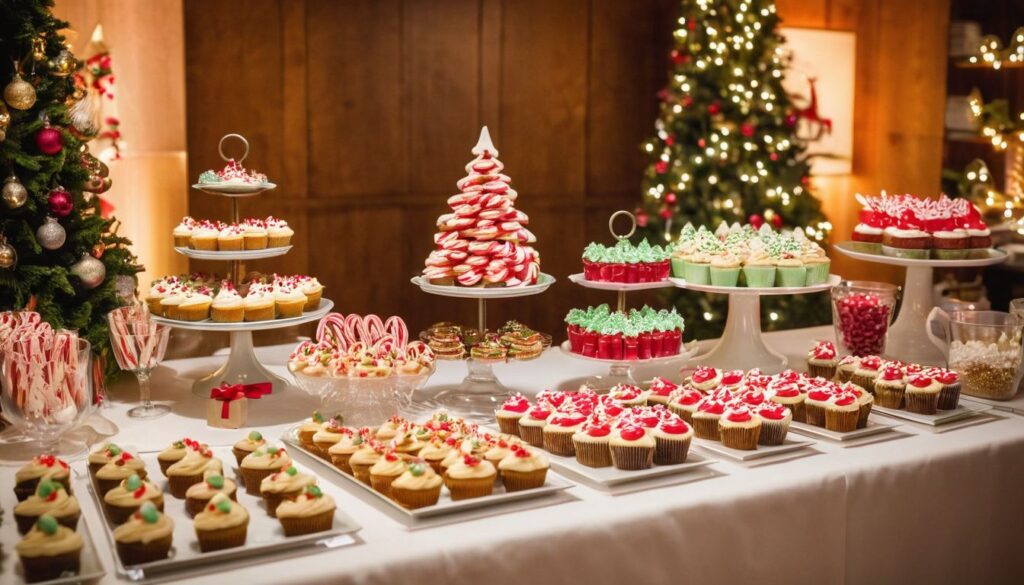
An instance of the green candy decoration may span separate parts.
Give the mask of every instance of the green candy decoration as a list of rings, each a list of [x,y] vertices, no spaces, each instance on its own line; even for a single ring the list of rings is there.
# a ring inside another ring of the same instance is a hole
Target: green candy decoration
[[[38,484],[36,494],[41,498],[47,498],[55,491],[60,488],[58,484],[48,479],[43,479]]]
[[[59,528],[59,524],[53,516],[44,513],[37,521],[35,526],[44,533],[51,536],[56,534]]]
[[[298,470],[293,466],[289,466],[285,471],[286,474],[290,476],[295,476],[298,472]]]
[[[224,485],[224,479],[222,475],[216,474],[212,474],[206,477],[206,483],[211,487],[217,489],[222,489]]]
[[[253,442],[257,442],[262,440],[263,438],[261,433],[257,431],[251,431],[248,436],[248,439]]]
[[[227,514],[231,512],[232,506],[231,501],[226,498],[217,502],[216,507],[218,511],[222,513]]]
[[[176,441],[173,445],[174,448],[179,449],[184,449],[186,444],[182,441]]]
[[[116,456],[120,455],[122,451],[118,446],[114,444],[110,444],[107,449],[111,455]]]
[[[138,475],[133,473],[126,480],[126,488],[129,490],[134,491],[138,489],[142,486],[142,480]]]
[[[425,472],[425,469],[422,463],[414,463],[409,466],[409,471],[413,476],[418,477],[422,476]]]
[[[271,455],[275,455],[277,454],[279,450],[278,448],[274,446],[269,446],[271,447],[267,447],[266,452],[267,453]]]
[[[317,423],[323,423],[324,419],[322,415],[319,411],[314,411],[312,416],[312,420]]]
[[[322,490],[317,485],[313,485],[306,488],[306,494],[310,496],[315,498],[319,498],[323,496]]]
[[[148,524],[155,524],[159,519],[159,513],[155,505],[151,502],[147,501],[140,506],[139,513],[141,519]]]

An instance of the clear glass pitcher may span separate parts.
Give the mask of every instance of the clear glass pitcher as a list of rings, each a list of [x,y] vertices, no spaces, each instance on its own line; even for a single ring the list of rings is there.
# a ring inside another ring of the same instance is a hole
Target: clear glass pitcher
[[[929,314],[925,331],[932,342],[946,355],[949,368],[958,372],[961,378],[962,392],[968,395],[997,400],[1007,400],[1015,396],[1022,374],[1022,333],[1024,322],[1018,315],[996,311],[957,311],[947,312],[936,306]],[[941,337],[935,334],[936,330],[943,332]]]

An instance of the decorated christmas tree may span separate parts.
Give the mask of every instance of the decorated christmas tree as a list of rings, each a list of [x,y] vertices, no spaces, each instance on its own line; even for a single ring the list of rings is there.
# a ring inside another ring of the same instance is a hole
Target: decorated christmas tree
[[[799,115],[782,86],[786,65],[774,2],[767,0],[683,0],[671,54],[668,86],[658,94],[661,100],[655,135],[641,146],[652,160],[643,178],[642,203],[636,214],[650,239],[671,243],[687,222],[714,230],[721,222],[760,225],[766,222],[778,229],[802,227],[810,238],[825,240],[830,226],[820,211],[820,202],[809,192],[809,167],[803,143],[795,136]],[[825,295],[762,298],[764,327],[769,330],[829,322],[829,312]],[[684,291],[672,291],[672,300],[688,319],[698,337],[720,334],[726,303],[726,298]]]
[[[0,310],[33,309],[55,328],[77,329],[103,357],[109,350],[106,314],[132,296],[139,266],[128,248],[129,241],[116,235],[116,220],[102,216],[100,194],[111,186],[105,165],[89,153],[87,142],[100,131],[93,118],[75,107],[88,95],[89,87],[79,72],[80,62],[73,56],[59,31],[68,25],[51,15],[52,0],[0,0],[0,87],[4,87],[0,113],[0,171],[4,176],[0,209]],[[110,372],[117,368],[112,359],[100,360]]]

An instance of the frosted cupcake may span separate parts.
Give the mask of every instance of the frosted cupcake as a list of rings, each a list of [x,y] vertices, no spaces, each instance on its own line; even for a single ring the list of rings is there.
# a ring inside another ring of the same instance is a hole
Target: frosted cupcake
[[[262,221],[258,219],[246,219],[241,225],[243,233],[244,250],[258,250],[268,248],[268,232]]]
[[[197,223],[192,217],[187,216],[173,229],[172,233],[175,247],[179,247],[186,248],[190,246],[192,233]]]
[[[921,414],[936,414],[941,390],[943,384],[925,373],[912,375],[908,380],[905,392],[906,406],[906,411]]]
[[[267,514],[273,517],[282,502],[298,497],[306,488],[316,484],[316,477],[299,472],[293,464],[289,466],[263,479],[260,484],[260,492],[262,496]]]
[[[793,418],[791,411],[783,405],[776,402],[769,401],[753,407],[754,414],[761,421],[761,428],[758,440],[758,444],[767,446],[783,444]]]
[[[19,534],[26,534],[41,516],[48,515],[52,517],[62,525],[74,530],[77,526],[81,513],[79,505],[75,496],[70,495],[62,484],[48,479],[44,479],[39,482],[33,495],[17,504],[14,509],[14,515]]]
[[[204,474],[208,471],[214,471],[221,472],[223,468],[221,461],[217,458],[213,454],[208,448],[197,450],[189,450],[185,457],[168,468],[167,473],[169,491],[176,498],[185,499],[188,488],[203,481]]]
[[[710,281],[712,285],[724,287],[733,287],[737,286],[741,267],[740,259],[734,254],[728,251],[724,251],[713,256],[710,263]]]
[[[192,249],[208,251],[216,251],[218,248],[218,240],[221,230],[221,226],[213,223],[204,221],[194,226],[191,236],[190,243]]]
[[[882,365],[881,359],[877,356],[865,356],[860,359],[857,367],[850,381],[854,384],[868,391],[873,391],[874,387],[874,382],[880,372]]]
[[[670,411],[683,419],[686,423],[692,423],[693,415],[696,411],[698,407],[698,403],[702,400],[704,395],[692,388],[679,388],[670,398],[668,405]]]
[[[878,406],[886,408],[899,409],[904,408],[904,397],[906,385],[902,368],[898,363],[887,363],[876,378],[874,382],[874,394]]]
[[[544,439],[543,430],[547,423],[547,419],[553,414],[553,409],[546,404],[535,404],[519,422],[519,436],[525,441],[531,445],[537,447],[544,447]]]
[[[163,491],[156,485],[133,474],[118,486],[106,493],[103,497],[104,511],[111,524],[118,525],[125,522],[147,502],[152,503],[159,511],[163,511],[164,505]]]
[[[752,248],[744,263],[743,269],[743,273],[747,287],[756,288],[766,288],[774,286],[776,278],[776,260],[769,255],[763,248],[759,247],[754,247],[752,242]],[[758,246],[761,246],[761,240],[756,240]]]
[[[258,283],[251,284],[243,302],[244,318],[245,321],[256,321],[271,320],[275,318],[275,306],[276,304],[273,291],[269,286]]]
[[[233,323],[242,322],[245,314],[243,298],[238,293],[230,282],[225,281],[213,299],[210,308],[210,317],[212,321],[223,323]]]
[[[468,499],[490,495],[493,490],[497,472],[491,463],[472,455],[466,454],[450,466],[445,475],[445,483],[449,490],[452,500]]]
[[[369,468],[370,484],[373,489],[387,497],[391,498],[391,493],[390,488],[393,481],[405,472],[407,466],[404,459],[392,450],[389,450]]]
[[[170,319],[179,319],[179,307],[186,297],[189,291],[188,287],[179,283],[168,288],[160,300],[160,309],[158,314]]]
[[[266,441],[260,432],[256,431],[251,431],[242,439],[235,443],[232,447],[232,452],[236,459],[237,464],[240,465],[244,458],[257,449],[266,445]]]
[[[177,312],[178,314],[177,319],[184,321],[197,322],[209,318],[211,306],[213,299],[206,290],[199,289],[191,291],[185,294],[178,305]]]
[[[519,436],[519,422],[522,417],[525,416],[530,406],[529,401],[518,392],[505,401],[499,409],[495,411],[495,417],[500,429],[502,433]]]
[[[173,520],[162,513],[149,501],[141,505],[138,511],[131,515],[128,520],[113,531],[113,536],[119,557],[125,565],[129,566],[151,562],[167,558],[173,541]]]
[[[265,218],[264,223],[268,233],[268,247],[274,248],[288,246],[294,233],[286,221],[272,217]]]
[[[264,478],[292,464],[291,460],[285,449],[274,446],[265,446],[258,449],[244,458],[240,465],[241,473],[246,490],[250,495],[261,496],[261,483]]]
[[[650,468],[653,464],[655,449],[655,438],[642,427],[631,423],[626,425],[614,431],[609,441],[612,463],[616,468],[626,470],[636,470]]]
[[[719,419],[720,440],[725,447],[742,450],[756,450],[761,430],[761,421],[746,404],[738,404],[727,408]]]
[[[832,398],[825,406],[825,428],[832,431],[843,432],[848,432],[856,430],[859,417],[860,407],[857,397],[851,392],[840,392],[832,397]]]
[[[436,472],[432,466],[422,461],[418,461],[409,465],[405,472],[391,483],[391,493],[394,500],[404,507],[410,509],[416,509],[436,504],[439,498],[443,479]]]
[[[244,249],[244,229],[237,225],[226,225],[219,232],[217,240],[217,246],[220,251],[238,251]]]
[[[859,365],[859,358],[855,356],[850,355],[842,358],[837,365],[837,381],[841,383],[851,381],[854,373]]]
[[[808,353],[807,358],[808,372],[813,377],[820,377],[830,380],[835,377],[839,361],[837,355],[835,345],[829,341],[819,341]]]
[[[185,505],[187,513],[192,517],[201,512],[215,495],[221,493],[236,501],[237,484],[232,480],[224,477],[219,471],[207,471],[202,482],[194,484],[187,490]]]
[[[329,530],[333,524],[333,519],[336,505],[332,497],[324,493],[317,485],[305,487],[305,491],[293,500],[284,501],[277,509],[276,515],[280,522],[286,536],[291,536],[314,533]]]
[[[132,474],[137,474],[144,480],[147,476],[144,462],[127,452],[119,450],[118,455],[96,471],[94,478],[98,493],[104,494],[111,489],[115,488]]]
[[[806,422],[806,407],[805,405],[806,395],[800,391],[800,387],[795,383],[784,380],[770,383],[767,389],[769,401],[785,407],[791,412],[792,420],[799,422]]]
[[[549,467],[548,459],[538,450],[530,449],[521,445],[512,445],[510,453],[503,458],[497,466],[506,490],[512,492],[537,488],[544,485]]]
[[[279,285],[274,287],[273,297],[275,304],[275,311],[278,318],[288,318],[301,316],[307,301],[306,296],[296,287],[289,285]]]
[[[323,291],[325,287],[315,277],[303,276],[297,278],[297,284],[298,288],[306,298],[306,302],[303,311],[314,311],[318,309],[322,298]]]
[[[654,428],[652,433],[655,443],[654,463],[660,465],[672,465],[685,462],[694,433],[693,429],[680,418],[674,416],[659,422],[658,426]]]
[[[657,404],[668,405],[670,397],[679,389],[678,385],[662,377],[655,377],[650,384],[648,394],[646,398],[646,402],[651,405]]]
[[[348,461],[356,451],[360,449],[365,442],[365,439],[362,433],[352,433],[342,436],[338,442],[328,448],[327,453],[332,463],[336,467],[344,472],[351,474],[353,473]]]
[[[21,562],[25,581],[29,583],[56,579],[66,573],[78,574],[80,567],[80,554],[84,544],[82,538],[73,530],[59,524],[52,516],[41,516],[28,534],[14,546]]]
[[[48,479],[58,482],[63,485],[65,490],[71,491],[69,465],[63,460],[51,454],[42,454],[35,457],[15,472],[15,481],[14,490],[18,500],[22,501],[34,494],[39,483],[44,479]]]
[[[543,448],[553,455],[568,456],[575,456],[575,451],[572,439],[575,432],[581,428],[587,417],[577,413],[556,413],[549,417],[543,429]]]
[[[612,466],[611,454],[609,444],[612,433],[611,423],[595,416],[583,425],[572,437],[576,459],[580,464],[590,467],[596,468]]]
[[[246,540],[249,515],[245,508],[222,494],[217,494],[210,501],[204,510],[195,516],[193,524],[201,552],[207,552],[243,546]]]

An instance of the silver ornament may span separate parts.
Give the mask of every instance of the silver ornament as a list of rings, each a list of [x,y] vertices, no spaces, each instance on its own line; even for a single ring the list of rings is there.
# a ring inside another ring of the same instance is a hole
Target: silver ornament
[[[17,264],[17,253],[14,247],[8,244],[4,236],[0,235],[0,269],[13,269]]]
[[[48,250],[56,250],[62,247],[66,240],[66,232],[63,226],[53,216],[48,216],[45,221],[36,232],[36,239],[42,247]]]
[[[4,185],[2,189],[2,198],[4,202],[9,209],[17,209],[24,205],[28,197],[27,190],[13,173],[4,180]]]
[[[82,258],[70,267],[71,273],[79,278],[85,288],[91,289],[97,287],[103,282],[106,276],[106,270],[104,264],[87,253],[83,253]]]

